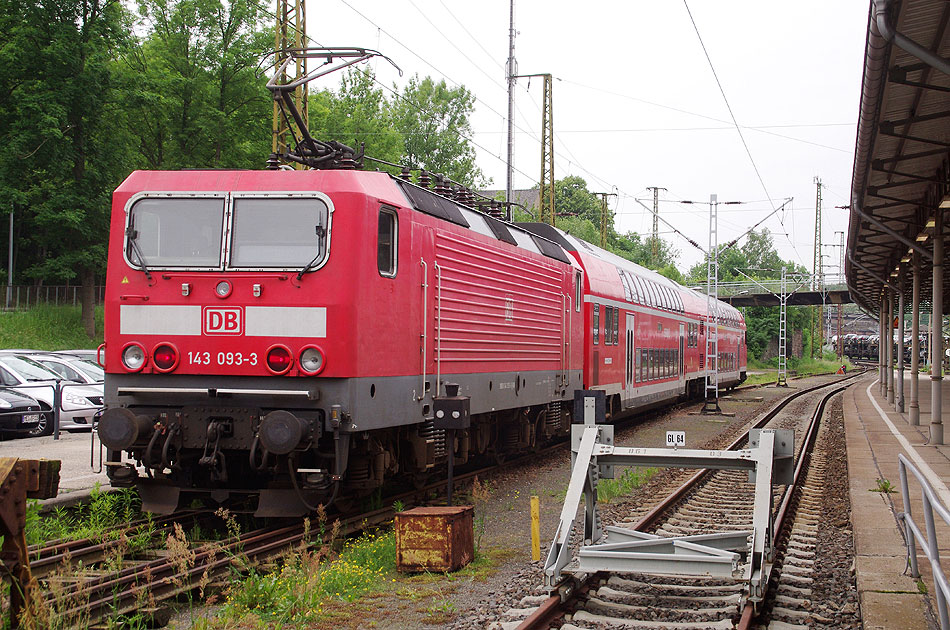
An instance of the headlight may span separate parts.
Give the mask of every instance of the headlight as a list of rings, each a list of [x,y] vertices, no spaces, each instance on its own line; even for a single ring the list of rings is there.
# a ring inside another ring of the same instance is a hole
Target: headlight
[[[11,409],[13,406],[10,402],[4,399],[0,399],[0,408],[5,409]]]
[[[89,403],[85,397],[77,395],[68,391],[63,391],[62,398],[64,405],[81,408],[89,406]]]
[[[226,280],[221,280],[215,287],[215,294],[220,298],[224,298],[228,297],[231,293],[232,289],[232,285]]]
[[[313,375],[317,374],[324,368],[325,360],[324,356],[321,350],[313,345],[304,349],[300,354],[299,365],[300,369],[308,374]]]
[[[127,346],[122,353],[122,361],[127,370],[132,371],[137,371],[141,370],[145,363],[146,359],[145,349],[141,346],[133,343]]]

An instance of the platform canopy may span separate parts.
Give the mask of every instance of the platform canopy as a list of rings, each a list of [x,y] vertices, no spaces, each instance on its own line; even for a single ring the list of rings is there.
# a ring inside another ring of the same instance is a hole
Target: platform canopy
[[[948,31],[950,4],[947,0],[871,0],[853,174],[846,275],[852,299],[873,313],[879,312],[885,283],[897,288],[900,275],[904,275],[908,306],[910,302],[911,253],[919,247],[923,296],[929,298],[933,289],[931,271],[935,212],[950,207],[950,67],[950,37]],[[950,309],[950,273],[944,273],[943,311]],[[944,214],[944,234],[948,221]]]

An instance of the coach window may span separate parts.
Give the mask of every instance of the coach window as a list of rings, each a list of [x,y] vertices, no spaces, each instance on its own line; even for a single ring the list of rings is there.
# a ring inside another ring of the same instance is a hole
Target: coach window
[[[377,261],[379,274],[384,277],[395,277],[397,269],[397,217],[395,211],[387,208],[379,210],[378,225]]]
[[[314,270],[320,267],[326,259],[329,236],[329,209],[324,201],[315,197],[234,197],[232,214],[232,239],[229,263],[231,267],[250,268],[273,268]]]
[[[577,271],[575,274],[575,309],[576,313],[581,311],[582,298],[582,292],[583,280],[581,272]]]
[[[613,327],[613,344],[618,346],[619,342],[619,316],[620,312],[618,308],[614,308]]]
[[[593,320],[592,324],[593,332],[593,345],[599,345],[600,314],[600,305],[595,303],[593,306],[593,314],[592,316]]]

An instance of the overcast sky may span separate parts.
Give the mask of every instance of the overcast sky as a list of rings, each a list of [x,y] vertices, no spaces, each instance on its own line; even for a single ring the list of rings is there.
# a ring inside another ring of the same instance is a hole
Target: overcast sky
[[[749,156],[731,118],[684,2],[548,2],[517,0],[515,9],[517,62],[519,74],[550,73],[554,76],[555,176],[581,175],[591,191],[619,192],[611,201],[618,230],[649,234],[653,222],[636,198],[652,203],[651,185],[666,188],[660,199],[706,201],[713,192],[722,201],[743,201],[742,205],[719,206],[719,243],[738,237],[791,196],[791,209],[766,221],[782,257],[812,268],[816,175],[823,180],[823,243],[835,243],[847,225],[847,212],[833,206],[848,204],[869,4],[859,0],[801,0],[792,4],[757,0],[688,0],[690,11],[748,147]],[[320,46],[369,46],[392,58],[406,73],[401,79],[389,64],[373,62],[380,82],[401,85],[414,73],[466,86],[478,98],[472,124],[481,168],[497,188],[505,188],[507,94],[504,68],[508,53],[509,1],[460,2],[449,0],[312,0],[308,7],[308,35]],[[516,94],[515,189],[534,186],[540,176],[541,79],[520,79]],[[709,244],[708,207],[662,202],[661,215],[704,247]],[[678,265],[683,271],[703,257],[700,252],[660,223],[661,236],[679,250]],[[837,268],[839,249],[825,248],[825,264]],[[322,79],[334,87],[339,78]]]

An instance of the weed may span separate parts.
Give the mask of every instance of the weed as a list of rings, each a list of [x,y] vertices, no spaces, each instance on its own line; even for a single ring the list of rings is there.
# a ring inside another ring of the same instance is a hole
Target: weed
[[[876,479],[877,487],[869,490],[875,492],[880,492],[885,494],[896,493],[897,491],[895,487],[889,480],[881,478]]]
[[[642,468],[625,468],[621,474],[614,479],[605,479],[600,481],[597,486],[597,493],[598,501],[608,503],[619,497],[626,496],[635,489],[640,487],[646,483],[659,470],[655,468],[640,469]]]
[[[489,483],[481,483],[477,475],[473,481],[471,488],[471,498],[474,510],[474,519],[473,523],[474,533],[474,552],[475,558],[479,557],[482,539],[485,533],[486,528],[487,510],[487,505],[492,493],[492,489]]]
[[[338,554],[332,554],[330,544],[324,543],[301,548],[284,557],[280,569],[267,573],[252,570],[246,579],[233,585],[227,595],[224,609],[229,617],[250,620],[252,616],[262,621],[295,627],[321,616],[327,601],[335,599],[350,602],[388,582],[387,577],[395,573],[395,537],[392,531],[375,534],[365,534],[345,542]],[[336,522],[331,530],[333,536],[337,535],[339,527]]]
[[[406,509],[403,501],[399,500],[395,500],[393,503],[393,508],[394,512],[398,513],[402,512]]]

